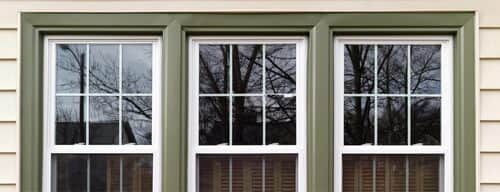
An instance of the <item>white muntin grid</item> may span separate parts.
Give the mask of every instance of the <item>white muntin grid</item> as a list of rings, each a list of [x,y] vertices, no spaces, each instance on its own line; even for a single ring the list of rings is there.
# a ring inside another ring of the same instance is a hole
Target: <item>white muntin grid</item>
[[[453,171],[452,164],[452,151],[453,147],[452,138],[452,85],[453,45],[452,38],[448,36],[336,36],[334,42],[334,88],[335,92],[334,99],[334,163],[334,181],[335,191],[342,191],[342,156],[346,154],[363,155],[441,155],[440,166],[440,192],[448,192],[452,191],[452,176]],[[411,93],[411,45],[441,45],[441,94],[417,94]],[[344,94],[344,47],[349,44],[362,45],[373,45],[374,49],[374,88],[373,93],[353,94]],[[374,144],[370,145],[344,145],[344,97],[371,97],[374,101]],[[419,97],[432,98],[441,98],[441,145],[411,145],[411,99]],[[378,45],[402,45],[407,47],[407,72],[406,76],[407,80],[406,94],[388,94],[378,93],[378,73],[377,69],[378,61]],[[378,97],[394,97],[405,98],[407,103],[407,145],[378,145],[378,116],[377,112],[378,104]],[[409,190],[408,185],[408,170],[409,164],[408,157],[406,157],[405,168],[406,166],[406,189]]]
[[[246,36],[196,36],[189,39],[189,112],[188,163],[188,192],[195,192],[198,190],[197,169],[198,166],[197,155],[202,154],[225,155],[239,155],[248,154],[255,155],[278,154],[293,154],[297,155],[297,191],[306,191],[306,162],[305,145],[306,131],[305,127],[306,81],[306,59],[307,49],[306,44],[307,38],[300,36],[282,36],[278,37]],[[232,74],[232,65],[230,65],[229,74],[229,88],[228,93],[220,94],[199,94],[199,48],[200,44],[205,45],[229,45],[229,63],[232,63],[233,45],[238,45],[251,44],[262,45],[262,91],[253,93],[233,93]],[[204,97],[226,97],[229,101],[229,106],[232,106],[233,101],[233,97],[245,97],[261,97],[262,101],[262,143],[258,145],[233,145],[232,137],[233,129],[231,120],[232,118],[232,110],[229,110],[229,139],[227,145],[199,145],[199,129],[198,125],[199,105],[199,98]],[[272,44],[296,44],[296,92],[291,94],[271,93],[266,93],[266,70],[265,68],[266,46]],[[266,144],[266,96],[277,95],[285,97],[296,97],[296,145],[270,145]],[[262,156],[263,170],[263,174],[265,174],[265,160]],[[230,159],[229,163],[230,169],[232,164]]]
[[[129,96],[147,96],[151,97],[153,106],[160,106],[161,101],[159,96],[161,83],[160,81],[161,43],[161,38],[153,36],[59,36],[47,36],[44,41],[44,134],[43,191],[51,191],[51,185],[55,185],[54,180],[51,181],[51,174],[57,168],[52,166],[51,160],[53,154],[82,154],[86,155],[103,154],[113,154],[117,155],[124,154],[150,154],[153,158],[153,191],[161,191],[161,173],[160,134],[160,109],[157,107],[152,108],[152,145],[123,145],[122,138],[122,113],[123,103],[122,98]],[[56,97],[85,97],[85,113],[84,117],[86,122],[85,141],[83,145],[79,144],[73,145],[55,145],[55,102]],[[152,93],[122,93],[122,69],[123,45],[132,45],[135,44],[149,44],[152,48],[151,63],[152,61]],[[84,93],[56,93],[56,44],[75,44],[84,45],[86,54],[85,62],[86,70],[85,89]],[[89,110],[90,105],[89,101],[91,96],[117,97],[118,101],[119,127],[118,132],[119,144],[101,145],[89,145]],[[119,73],[118,79],[119,93],[89,93],[90,47],[91,45],[117,45],[119,49],[118,71]],[[90,191],[90,160],[87,158],[87,191]],[[124,168],[123,157],[120,157],[119,165],[121,174]],[[123,191],[123,175],[120,174],[120,191]]]

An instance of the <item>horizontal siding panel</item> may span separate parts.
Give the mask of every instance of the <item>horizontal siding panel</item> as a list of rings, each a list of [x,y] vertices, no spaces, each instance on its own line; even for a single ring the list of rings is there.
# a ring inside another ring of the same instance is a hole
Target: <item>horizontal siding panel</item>
[[[479,178],[480,182],[489,183],[500,183],[500,166],[498,166],[500,162],[500,153],[483,153],[481,154],[480,155],[480,163]]]
[[[500,135],[500,122],[481,122],[480,127],[480,137],[479,142],[481,151],[496,151],[500,152],[500,140],[498,136]]]
[[[500,190],[500,184],[481,184],[480,187],[480,192],[499,192]]]
[[[17,118],[17,113],[18,109],[17,104],[17,96],[16,92],[12,91],[7,91],[9,92],[0,92],[0,121],[15,121]]]
[[[0,123],[0,153],[5,152],[16,152],[19,139],[18,140],[17,132],[17,128],[15,123]]]
[[[17,170],[17,161],[16,154],[0,154],[0,171],[1,169],[0,173],[0,184],[15,184],[17,180],[18,171]]]
[[[500,59],[498,60],[481,60],[480,63],[480,71],[479,78],[480,88],[483,89],[500,89],[500,76],[499,78],[500,70]],[[499,49],[500,51],[500,46]]]
[[[18,73],[17,64],[16,60],[0,60],[0,90],[15,90],[17,86]]]
[[[17,56],[18,51],[17,34],[17,30],[0,30],[0,59],[15,59]]]
[[[483,120],[489,120],[491,121],[500,120],[500,91],[481,91],[479,100],[480,104],[480,119]]]
[[[0,192],[16,192],[16,185],[12,184],[2,185],[0,183]]]
[[[500,57],[500,49],[498,46],[500,43],[500,29],[481,29],[479,32],[479,53],[481,58],[496,58]]]

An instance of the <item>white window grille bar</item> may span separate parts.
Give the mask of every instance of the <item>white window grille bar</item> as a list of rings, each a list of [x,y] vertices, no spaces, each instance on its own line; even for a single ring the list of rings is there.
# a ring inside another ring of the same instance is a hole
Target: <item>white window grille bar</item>
[[[407,102],[407,145],[411,145],[411,49],[411,45],[408,45],[407,48]]]
[[[122,65],[123,61],[122,55],[123,57],[123,47],[121,43],[119,46],[119,83],[118,81],[119,87],[119,98],[118,102],[119,108],[118,106],[119,112],[119,131],[118,135],[119,141],[119,145],[122,145],[123,143],[122,132],[123,126],[122,119],[123,121],[122,112],[122,107],[123,109],[122,102],[122,79],[123,81],[122,73],[123,69]],[[121,157],[120,159],[120,167],[121,165]],[[121,176],[120,178],[120,183],[121,181]]]
[[[441,97],[441,95],[439,94],[379,94],[370,94],[362,93],[360,94],[344,94],[344,96],[353,97],[372,97],[376,96],[391,97],[404,97],[408,96],[417,97]]]
[[[233,52],[233,47],[230,43],[229,48],[229,88],[230,86],[229,95],[229,116],[228,120],[229,132],[229,145],[232,145],[233,141],[233,129],[232,122],[233,114],[232,110],[233,106],[233,96],[232,98],[233,90],[233,79],[232,81],[233,75],[233,58],[232,60]]]
[[[86,114],[84,118],[86,120],[84,120],[86,127],[86,133],[85,141],[86,145],[89,145],[89,140],[90,140],[89,136],[90,120],[90,102],[89,96],[86,95],[85,97],[86,103],[84,104],[85,108],[84,110]],[[84,93],[84,94],[88,94],[90,91],[90,66],[90,46],[88,43],[86,46],[86,57],[84,67],[86,67],[86,87]]]
[[[262,104],[263,108],[262,117],[262,123],[263,121],[262,129],[263,133],[262,134],[263,141],[262,142],[263,145],[266,145],[266,125],[267,121],[266,117],[267,109],[266,105],[267,105],[266,86],[266,46],[264,43],[262,46],[262,58],[263,56],[262,63]]]
[[[376,93],[374,95],[374,139],[373,143],[374,145],[378,145],[378,45],[374,45],[374,91],[372,92]]]
[[[221,97],[226,96],[239,96],[243,97],[260,96],[276,96],[293,97],[297,95],[294,93],[205,93],[203,94],[199,94],[200,97],[212,97],[217,96]]]

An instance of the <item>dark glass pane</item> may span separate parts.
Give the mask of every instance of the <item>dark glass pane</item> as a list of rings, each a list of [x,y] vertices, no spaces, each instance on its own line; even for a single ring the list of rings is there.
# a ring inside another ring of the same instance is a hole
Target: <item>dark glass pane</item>
[[[406,192],[406,170],[407,157],[403,156],[389,155],[384,156],[372,156],[373,160],[376,164],[375,177],[376,178],[375,185],[376,191],[385,192],[385,191],[396,192]]]
[[[129,45],[123,45],[122,48],[123,61],[122,62],[122,88],[124,93],[152,93],[152,44],[131,44]]]
[[[84,93],[86,85],[86,45],[68,44],[58,44],[56,47],[56,93]]]
[[[374,83],[374,46],[370,45],[346,45],[344,49],[344,93],[373,93]]]
[[[411,45],[411,93],[420,94],[440,94],[441,90],[440,88],[441,80],[441,45]]]
[[[107,144],[118,144],[119,138],[118,139],[119,127],[119,110],[118,108],[119,104],[118,97],[112,96],[98,96],[94,97],[92,96],[88,99],[90,99],[89,112],[90,116],[89,133],[89,144],[94,144],[98,145]]]
[[[90,45],[90,65],[89,84],[91,93],[118,93],[119,91],[118,81],[119,81],[119,45],[104,45]]]
[[[296,192],[297,190],[296,186],[297,176],[297,155],[264,155],[265,163],[265,180],[264,184],[265,192]]]
[[[393,94],[403,94],[407,92],[407,74],[408,58],[407,60],[408,46],[406,45],[379,45],[378,48],[378,85],[378,93]]]
[[[200,52],[199,61],[199,88],[200,93],[228,93],[229,87],[229,49],[229,45],[199,45]]]
[[[122,171],[123,183],[123,192],[148,192],[152,191],[153,183],[153,155],[122,155],[123,173]]]
[[[69,192],[67,191],[76,192],[87,192],[87,178],[88,174],[87,169],[87,155],[78,155],[62,154],[60,155],[52,155],[52,160],[51,164],[52,168],[51,181],[52,179],[51,191],[56,192]]]
[[[56,144],[60,145],[69,144],[85,144],[86,140],[86,132],[85,109],[85,97],[69,97],[58,96],[56,99]]]
[[[416,192],[437,192],[440,188],[440,166],[439,162],[442,157],[441,155],[343,155],[343,192],[367,192],[378,191],[403,192],[407,191]]]
[[[254,96],[250,97],[233,97],[233,137],[233,145],[263,145],[263,135],[262,131],[263,127],[262,102],[262,97],[258,96]]]
[[[150,145],[152,137],[152,96],[131,96],[129,97],[123,97],[122,110],[122,135],[122,144],[130,144],[132,143],[142,145]]]
[[[408,130],[407,113],[407,97],[378,97],[378,145],[406,145],[408,141],[407,136]]]
[[[296,101],[295,97],[288,97],[280,96],[274,95],[276,96],[268,96],[266,102],[266,144],[294,145],[296,142]]]
[[[244,192],[248,191],[257,192],[263,192],[263,162],[262,157],[258,156],[234,156],[231,158],[232,164],[231,163],[232,171],[232,175],[231,173],[232,179],[232,192]]]
[[[230,179],[229,156],[205,155],[200,155],[198,158],[198,192],[230,192]]]
[[[296,85],[296,44],[276,44],[274,45],[266,45],[266,93],[295,93]]]
[[[229,144],[229,97],[199,97],[199,145],[208,145]]]
[[[436,145],[440,145],[441,141],[441,99],[437,97],[411,97],[412,104],[411,109],[411,118],[412,144]]]
[[[262,93],[263,89],[262,82],[262,45],[233,45],[232,65],[232,69],[233,93]]]
[[[260,192],[264,191],[269,192],[296,192],[296,166],[296,155],[198,155],[198,192],[227,192],[231,191],[236,192],[246,192],[244,191]]]
[[[344,155],[342,161],[343,165],[342,166],[343,170],[342,183],[342,192],[373,192],[374,182],[373,183],[374,177],[373,172],[374,164],[373,157],[364,155]]]
[[[374,97],[345,97],[344,104],[344,145],[352,145],[373,144],[374,138]]]
[[[90,175],[89,179],[90,187],[90,191],[98,191],[103,192],[120,191],[120,155],[89,155],[90,164]]]
[[[428,192],[440,191],[440,163],[441,157],[436,155],[428,155],[418,156],[410,156],[408,164],[409,170],[409,176],[408,180],[409,186],[409,192],[419,192],[423,191]]]
[[[91,155],[83,154],[79,155],[63,154],[52,155],[52,183],[56,183],[52,187],[52,191],[62,192],[73,191],[81,192],[88,191],[108,192],[117,191],[131,192],[134,191],[147,192],[152,191],[153,169],[153,162],[152,155]],[[86,189],[89,185],[89,190]]]

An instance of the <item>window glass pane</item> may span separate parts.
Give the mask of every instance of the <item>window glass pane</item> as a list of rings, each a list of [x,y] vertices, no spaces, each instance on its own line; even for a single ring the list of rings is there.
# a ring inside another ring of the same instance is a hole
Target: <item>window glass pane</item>
[[[239,97],[233,97],[233,134],[232,136],[234,145],[263,145],[263,133],[262,135],[263,127],[263,118],[262,109],[263,111],[262,100],[263,98],[259,96],[243,97],[237,96]]]
[[[346,45],[344,55],[344,93],[373,93],[374,83],[374,45]]]
[[[129,144],[150,145],[152,138],[152,96],[130,96],[128,97],[123,97],[122,110],[122,140],[123,144]]]
[[[56,144],[60,145],[69,144],[85,144],[86,140],[86,129],[85,112],[86,104],[84,96],[79,97],[61,96],[57,96],[56,99]]]
[[[233,93],[263,93],[262,78],[262,45],[233,45],[232,66]]]
[[[412,97],[411,113],[412,119],[411,118],[412,138],[412,144],[436,145],[440,145],[441,141],[441,99],[438,97]]]
[[[107,144],[118,144],[119,138],[118,139],[119,127],[119,104],[118,97],[112,96],[90,96],[89,99],[89,112],[90,116],[89,133],[89,144],[94,144],[98,145]]]
[[[407,71],[408,61],[407,57],[408,47],[407,45],[378,45],[378,60],[377,64],[378,72],[377,70],[378,76],[378,93],[402,94],[407,92]]]
[[[271,192],[276,191],[296,191],[296,155],[198,155],[198,192],[205,192],[236,191],[240,192],[249,191],[258,192],[267,191]]]
[[[374,97],[344,97],[344,145],[350,145],[374,144]]]
[[[267,96],[266,105],[266,144],[292,145],[296,144],[296,101],[295,97],[291,97],[279,96],[276,95],[272,96]]]
[[[152,191],[152,182],[153,176],[152,172],[153,168],[152,155],[88,155],[58,154],[52,156],[52,181],[55,185],[52,186],[52,191],[56,192],[77,191],[120,191],[120,187],[124,191],[144,191],[142,192]]]
[[[199,85],[200,93],[228,93],[229,87],[229,72],[230,68],[229,59],[229,45],[200,45],[199,48],[200,49],[199,56]]]
[[[440,94],[441,90],[440,88],[441,78],[441,45],[411,45],[411,92],[418,94]]]
[[[378,145],[406,145],[408,142],[407,129],[408,131],[407,110],[407,97],[378,97],[378,136]]]
[[[123,75],[122,80],[122,92],[127,93],[152,93],[152,44],[131,44],[129,45],[123,45],[122,48],[123,61],[122,72]]]
[[[440,167],[441,155],[343,155],[343,192],[357,192],[361,191],[365,192],[380,191],[408,191],[412,192],[431,191],[439,191],[440,187]]]
[[[88,176],[87,167],[87,155],[77,155],[65,154],[63,155],[52,155],[51,170],[52,171],[51,178],[52,182],[51,189],[52,192],[62,192],[73,191],[82,192],[87,191],[87,180]]]
[[[99,45],[90,45],[90,65],[89,84],[91,93],[118,93],[119,91],[118,81],[119,81],[119,45],[105,45],[101,44]]]
[[[199,97],[199,145],[215,145],[222,144],[229,145],[229,97]]]
[[[56,93],[84,93],[86,88],[86,45],[80,44],[58,44],[56,47]]]
[[[296,85],[296,44],[271,44],[266,46],[266,59],[265,63],[266,67],[266,93],[295,93]]]

